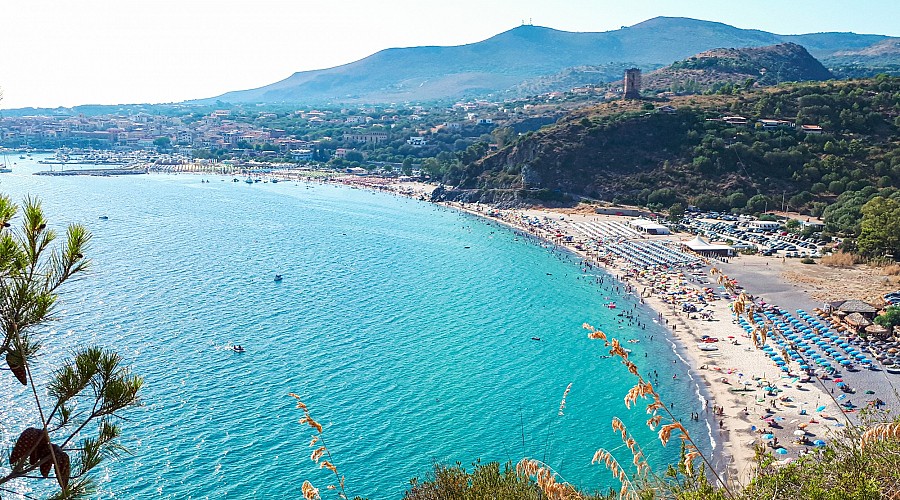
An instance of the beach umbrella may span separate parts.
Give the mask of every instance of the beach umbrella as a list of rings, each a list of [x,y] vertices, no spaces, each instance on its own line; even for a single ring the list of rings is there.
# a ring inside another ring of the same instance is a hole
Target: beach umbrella
[[[766,440],[770,440],[774,438],[774,435],[772,434],[765,434],[761,437]]]
[[[788,451],[784,448],[779,448],[775,450],[775,453],[782,455],[788,454]]]
[[[839,382],[835,385],[838,387],[844,387],[846,384],[843,382]]]
[[[800,437],[801,436],[805,436],[806,434],[806,432],[798,429],[793,432],[793,435],[796,436]]]
[[[822,447],[826,445],[825,441],[821,440],[816,440],[812,443],[817,447]]]
[[[848,360],[842,360],[844,361],[840,361],[840,363],[842,366],[846,366],[851,364],[852,363]]]

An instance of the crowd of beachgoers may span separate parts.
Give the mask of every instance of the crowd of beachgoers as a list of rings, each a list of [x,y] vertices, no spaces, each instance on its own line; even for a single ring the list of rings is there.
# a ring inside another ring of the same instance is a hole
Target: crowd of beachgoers
[[[658,319],[680,343],[695,372],[700,375],[711,399],[691,413],[691,418],[711,418],[729,455],[729,472],[738,479],[749,478],[756,445],[766,446],[781,463],[788,463],[804,453],[817,453],[847,425],[858,423],[858,411],[865,406],[900,408],[900,399],[894,387],[900,383],[900,375],[889,374],[885,368],[900,351],[900,346],[888,341],[870,341],[851,333],[820,308],[788,308],[796,304],[810,304],[808,298],[782,306],[767,302],[762,293],[742,288],[740,257],[728,259],[728,264],[687,251],[678,243],[691,235],[647,236],[628,225],[625,217],[590,214],[567,214],[541,209],[500,210],[475,204],[450,203],[455,208],[490,217],[578,254],[588,266],[601,266],[622,283],[623,289],[658,312]],[[733,303],[737,300],[745,300],[751,313],[736,314]],[[715,266],[728,268],[729,276]]]

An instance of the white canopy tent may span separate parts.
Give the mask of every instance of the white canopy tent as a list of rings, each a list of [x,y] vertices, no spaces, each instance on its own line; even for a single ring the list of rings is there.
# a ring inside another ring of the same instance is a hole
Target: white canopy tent
[[[729,256],[734,254],[734,250],[731,246],[722,244],[712,244],[702,238],[698,235],[690,241],[680,242],[682,246],[687,248],[702,255],[724,255]]]

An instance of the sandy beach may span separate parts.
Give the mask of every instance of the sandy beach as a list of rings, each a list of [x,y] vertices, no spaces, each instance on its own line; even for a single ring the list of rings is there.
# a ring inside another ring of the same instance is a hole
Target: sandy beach
[[[481,216],[487,216],[565,247],[629,284],[647,305],[659,314],[658,321],[667,327],[709,396],[703,417],[709,419],[717,445],[714,451],[725,455],[728,480],[746,483],[751,476],[756,445],[765,447],[785,464],[805,453],[815,452],[815,442],[828,442],[849,423],[854,422],[856,409],[842,409],[837,402],[849,395],[858,408],[877,396],[896,408],[891,381],[883,372],[856,371],[839,373],[853,389],[851,394],[834,393],[836,384],[844,379],[827,376],[807,378],[796,360],[789,362],[785,372],[761,349],[756,348],[732,311],[733,296],[719,289],[708,271],[715,266],[733,279],[760,304],[776,304],[786,311],[801,309],[810,313],[822,303],[800,284],[788,282],[782,275],[789,266],[802,265],[754,256],[736,257],[726,262],[704,260],[694,266],[648,269],[607,253],[601,257],[590,249],[585,231],[588,226],[617,228],[626,225],[628,218],[571,210],[561,211],[540,209],[498,210],[478,205],[447,203],[446,205]],[[659,237],[640,235],[635,240],[682,241],[690,239],[693,235],[676,234]],[[704,306],[694,313],[683,312],[682,303],[697,303],[698,298]],[[872,391],[872,395],[861,396],[862,389]],[[718,342],[702,342],[706,338],[716,338]]]

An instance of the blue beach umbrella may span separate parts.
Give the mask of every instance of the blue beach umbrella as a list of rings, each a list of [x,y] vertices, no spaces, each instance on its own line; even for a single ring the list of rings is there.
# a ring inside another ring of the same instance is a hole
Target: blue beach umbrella
[[[772,434],[765,434],[761,437],[763,437],[763,439],[769,440],[774,438],[774,435]]]
[[[826,406],[824,405],[820,406],[816,409],[817,412],[821,412],[821,411],[825,410]]]
[[[840,361],[840,364],[844,366],[850,365],[852,363],[848,360],[842,360],[844,361]]]
[[[822,447],[826,445],[825,441],[821,440],[816,440],[812,443],[817,447]]]
[[[780,455],[784,455],[788,454],[788,451],[784,448],[779,448],[775,450],[775,454],[776,453]]]

